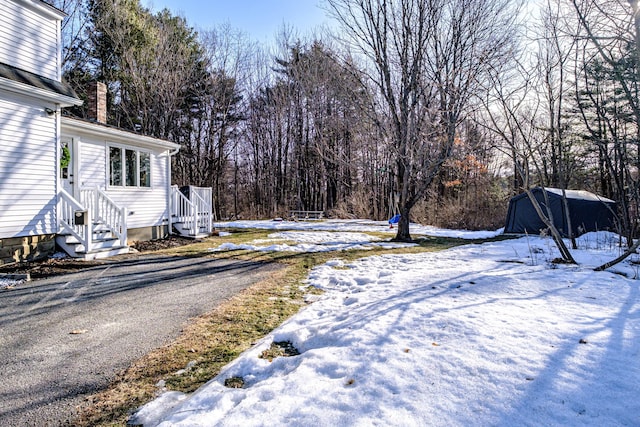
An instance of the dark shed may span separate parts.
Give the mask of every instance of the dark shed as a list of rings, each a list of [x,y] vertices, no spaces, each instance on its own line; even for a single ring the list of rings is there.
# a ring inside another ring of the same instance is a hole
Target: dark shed
[[[578,190],[566,190],[566,194],[574,236],[578,236],[587,232],[614,229],[615,221],[616,203],[611,200],[586,191]],[[504,233],[521,233],[538,234],[547,227],[540,219],[526,193],[523,193],[512,198],[509,203],[506,223]],[[564,204],[562,200],[562,189],[546,188],[551,209],[554,223],[562,236],[568,237],[568,228]],[[542,187],[537,187],[531,190],[546,214],[546,206]]]

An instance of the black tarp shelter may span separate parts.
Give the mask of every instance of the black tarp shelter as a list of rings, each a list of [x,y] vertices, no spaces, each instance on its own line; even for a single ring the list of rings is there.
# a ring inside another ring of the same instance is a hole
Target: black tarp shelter
[[[613,230],[615,222],[616,203],[611,200],[586,191],[578,190],[565,190],[567,199],[574,236],[578,236],[590,231]],[[526,193],[522,193],[510,199],[504,233],[527,234],[540,234],[546,227],[539,217]],[[564,204],[562,200],[562,189],[546,188],[555,226],[564,238],[569,236]],[[542,187],[531,189],[546,215],[546,205]]]

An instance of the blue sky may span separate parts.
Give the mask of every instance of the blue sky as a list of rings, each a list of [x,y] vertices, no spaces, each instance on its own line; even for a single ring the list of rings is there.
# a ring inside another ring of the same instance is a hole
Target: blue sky
[[[217,25],[229,22],[232,27],[248,33],[252,39],[262,42],[273,41],[278,30],[282,28],[283,23],[290,25],[302,35],[330,20],[325,15],[325,11],[320,8],[320,0],[174,0],[144,0],[140,2],[154,11],[158,11],[167,8],[176,15],[184,16],[191,26],[202,29],[209,29]]]

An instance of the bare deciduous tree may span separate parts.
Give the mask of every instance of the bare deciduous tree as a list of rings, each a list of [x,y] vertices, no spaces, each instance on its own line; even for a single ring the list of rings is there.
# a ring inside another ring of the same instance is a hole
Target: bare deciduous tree
[[[565,141],[571,126],[582,131],[586,141],[594,142],[598,150],[598,167],[605,170],[601,175],[601,181],[605,181],[607,175],[613,178],[616,197],[621,207],[623,227],[629,237],[629,249],[620,257],[597,268],[601,270],[610,267],[635,251],[640,243],[632,244],[636,221],[633,213],[638,204],[638,185],[637,172],[640,162],[638,85],[637,2],[616,0],[601,2],[589,0],[570,0],[575,15],[560,7],[560,2],[548,2],[544,22],[544,44],[537,58],[538,74],[527,72],[520,66],[519,83],[512,91],[505,90],[505,82],[500,79],[494,80],[494,100],[487,112],[492,128],[507,144],[514,159],[514,173],[520,174],[524,189],[528,194],[541,219],[549,229],[565,262],[575,262],[554,225],[550,210],[544,211],[547,201],[537,202],[529,189],[532,169],[537,172],[540,184],[550,183],[563,185],[569,181],[571,174],[559,173],[558,180],[550,179],[545,166],[558,160],[557,166],[549,171],[567,171],[571,165],[567,158],[576,155]],[[563,106],[567,93],[563,89],[564,78],[557,80],[553,76],[561,76],[572,75],[574,82],[575,105],[573,109]],[[581,116],[581,123],[567,121],[567,116]],[[550,125],[541,127],[536,117],[541,117]],[[547,89],[545,96],[540,96],[539,86]],[[549,151],[547,141],[554,143]],[[574,60],[573,64],[569,63],[570,54]]]
[[[395,163],[394,174],[401,218],[395,240],[411,240],[409,226],[411,208],[423,197],[451,153],[457,129],[465,111],[487,73],[499,62],[503,61],[509,49],[516,15],[510,1],[445,0],[327,0],[328,9],[343,27],[354,50],[368,61],[369,77],[376,90],[378,121],[382,132],[390,144],[388,149]]]
[[[612,0],[604,1],[582,0],[570,0],[578,24],[573,34],[581,46],[577,56],[580,62],[576,82],[577,103],[588,138],[598,148],[603,188],[609,189],[621,208],[620,213],[621,224],[630,244],[638,228],[637,210],[640,203],[640,182],[637,171],[640,166],[640,13],[638,0]]]
[[[536,212],[549,231],[560,252],[562,259],[566,262],[576,264],[575,260],[563,240],[562,236],[555,225],[547,194],[543,191],[545,209],[537,199],[531,190],[533,186],[531,174],[532,169],[538,172],[538,176],[542,175],[537,156],[541,143],[546,137],[546,131],[537,124],[537,117],[540,111],[544,107],[537,95],[537,84],[528,71],[529,67],[517,66],[515,75],[503,70],[495,75],[491,83],[492,90],[488,94],[486,106],[487,127],[497,135],[504,144],[504,151],[506,155],[511,157],[514,175],[518,176],[521,189],[525,191]],[[506,76],[511,76],[512,80],[503,80]]]

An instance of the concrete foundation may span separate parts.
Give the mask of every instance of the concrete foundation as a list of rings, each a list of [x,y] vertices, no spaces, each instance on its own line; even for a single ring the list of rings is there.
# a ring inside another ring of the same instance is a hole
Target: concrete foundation
[[[137,228],[129,228],[127,231],[127,239],[129,244],[135,241],[145,241],[158,239],[165,238],[169,236],[168,227],[167,225],[162,225],[158,226],[153,226]]]
[[[0,265],[9,263],[33,261],[46,258],[55,252],[55,234],[48,235],[28,236],[0,239]]]

